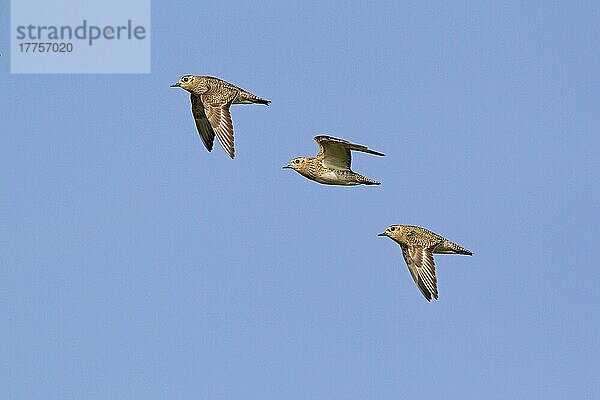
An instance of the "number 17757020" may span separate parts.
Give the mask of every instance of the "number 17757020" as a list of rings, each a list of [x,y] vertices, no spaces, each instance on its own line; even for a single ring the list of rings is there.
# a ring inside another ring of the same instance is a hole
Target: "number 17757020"
[[[29,52],[32,53],[37,52],[41,53],[45,52],[60,53],[73,52],[73,43],[62,43],[26,42],[19,44],[20,52],[25,53]]]

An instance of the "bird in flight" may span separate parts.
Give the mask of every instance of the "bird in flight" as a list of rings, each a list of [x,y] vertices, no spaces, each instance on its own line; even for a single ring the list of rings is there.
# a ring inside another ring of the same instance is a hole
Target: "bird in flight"
[[[233,159],[235,155],[234,142],[234,133],[233,124],[229,108],[233,104],[260,104],[269,105],[270,101],[255,95],[230,83],[214,77],[204,76],[184,75],[172,87],[180,87],[190,92],[192,111],[198,132],[209,153],[212,149],[215,136],[228,154]]]
[[[356,173],[351,170],[351,151],[359,151],[379,156],[385,156],[381,153],[367,148],[366,146],[355,144],[345,140],[323,135],[313,137],[320,149],[319,153],[314,157],[302,157],[294,158],[289,165],[282,167],[292,169],[309,179],[323,184],[332,185],[353,186],[362,184],[369,185],[379,185],[379,182]]]
[[[417,286],[425,298],[430,301],[432,297],[437,300],[438,298],[438,291],[434,260],[434,254],[453,254],[472,255],[472,252],[452,242],[433,232],[421,227],[406,225],[393,225],[386,228],[385,232],[379,234],[378,236],[386,236],[390,238],[400,245],[404,259],[408,267],[410,273]]]

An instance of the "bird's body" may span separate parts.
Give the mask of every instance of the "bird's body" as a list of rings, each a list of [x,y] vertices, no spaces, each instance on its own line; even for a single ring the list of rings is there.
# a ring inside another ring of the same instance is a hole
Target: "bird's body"
[[[381,183],[363,176],[350,170],[341,170],[324,166],[322,162],[315,157],[306,158],[306,168],[298,169],[297,172],[309,179],[324,184],[332,185],[353,186],[361,184],[372,185],[377,185]]]
[[[213,147],[214,137],[216,136],[231,158],[235,157],[233,124],[229,109],[232,104],[260,104],[269,105],[270,101],[255,95],[237,86],[218,78],[207,76],[201,76],[185,75],[175,84],[170,87],[180,87],[190,92],[192,111],[198,132],[209,153]]]
[[[237,91],[237,95],[232,104],[251,104],[255,103],[268,105],[270,101],[255,95],[235,85],[215,77],[205,76],[195,76],[194,84],[189,91],[197,95],[201,95],[205,94],[211,102],[221,103],[229,100],[228,95],[231,91]]]
[[[378,185],[381,183],[354,172],[350,169],[351,159],[351,150],[360,151],[375,155],[384,156],[384,154],[371,150],[364,146],[328,136],[321,135],[314,138],[320,148],[319,153],[314,157],[301,157],[293,159],[288,166],[283,167],[292,169],[309,179],[320,183],[330,185],[353,186],[362,184],[369,185]]]
[[[435,266],[433,254],[455,254],[472,255],[473,253],[457,244],[448,240],[441,236],[431,231],[421,227],[408,225],[393,225],[388,227],[384,233],[379,234],[379,236],[386,236],[390,238],[400,245],[406,263],[415,283],[425,298],[430,301],[432,297],[436,300],[438,297],[437,280],[435,272]]]

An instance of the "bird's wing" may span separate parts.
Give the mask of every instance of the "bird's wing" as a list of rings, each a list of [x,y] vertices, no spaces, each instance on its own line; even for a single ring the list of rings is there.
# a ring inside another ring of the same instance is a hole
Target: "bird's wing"
[[[320,148],[317,158],[321,160],[324,166],[327,167],[342,170],[350,170],[351,160],[351,150],[358,151],[381,156],[384,156],[384,154],[371,150],[364,146],[352,143],[345,140],[323,135],[314,137],[314,139]]]
[[[204,107],[201,100],[199,96],[192,93],[191,96],[192,112],[196,125],[199,134],[205,146],[209,152],[212,150],[214,141],[215,133],[209,121],[205,112]]]
[[[403,256],[414,281],[421,292],[428,301],[430,301],[432,297],[437,300],[438,296],[437,281],[435,271],[435,267],[432,248],[429,248],[421,246],[413,246],[401,245]]]
[[[220,143],[232,159],[235,157],[234,142],[234,133],[233,124],[229,108],[237,96],[239,92],[235,90],[231,90],[226,95],[221,97],[224,100],[217,102],[214,96],[209,92],[200,96],[208,119]]]

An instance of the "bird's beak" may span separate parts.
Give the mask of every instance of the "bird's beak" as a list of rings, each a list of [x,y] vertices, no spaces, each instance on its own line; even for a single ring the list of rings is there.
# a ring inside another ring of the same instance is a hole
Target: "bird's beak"
[[[291,165],[285,165],[287,166],[283,166],[282,169],[291,169],[292,168]]]
[[[172,88],[176,87],[180,87],[180,83],[178,82],[169,86]]]
[[[384,232],[382,233],[380,233],[376,236],[382,236],[383,237],[388,235]]]

